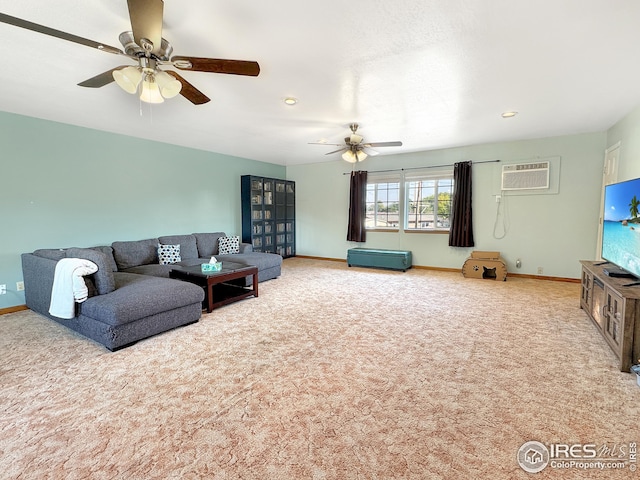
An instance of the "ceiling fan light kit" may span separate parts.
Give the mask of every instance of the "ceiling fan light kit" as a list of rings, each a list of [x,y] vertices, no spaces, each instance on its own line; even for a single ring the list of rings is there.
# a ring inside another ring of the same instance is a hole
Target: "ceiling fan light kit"
[[[209,98],[174,71],[168,72],[157,67],[172,67],[183,70],[250,76],[259,76],[260,68],[257,62],[251,61],[217,59],[197,57],[171,57],[174,48],[162,35],[164,1],[160,0],[127,0],[130,20],[132,29],[118,35],[124,51],[114,47],[15,17],[0,13],[0,22],[54,37],[109,53],[127,57],[138,62],[138,66],[120,66],[79,83],[81,87],[99,88],[115,81],[117,85],[127,93],[134,94],[140,89],[140,100],[150,103],[160,103],[179,94],[195,105],[199,105],[209,102]]]
[[[354,152],[350,150],[348,150],[342,154],[342,159],[350,163],[353,163],[360,162],[366,159],[368,156],[365,152],[361,151]]]
[[[164,71],[138,67],[129,66],[119,70],[113,70],[112,75],[117,85],[129,94],[134,94],[138,92],[138,87],[142,85],[140,93],[140,100],[147,103],[161,103],[166,99],[172,98],[179,94],[182,88],[182,84]]]
[[[359,126],[357,123],[353,123],[348,126],[352,132],[350,136],[344,138],[345,144],[330,144],[325,141],[310,143],[318,145],[330,145],[339,146],[343,148],[326,153],[325,155],[335,154],[333,153],[343,152],[341,156],[344,161],[351,163],[360,162],[364,160],[370,155],[376,155],[379,153],[371,148],[376,147],[402,146],[402,141],[382,142],[370,142],[364,143],[362,136],[356,133]],[[369,154],[364,151],[365,147]]]
[[[142,75],[138,68],[132,66],[128,66],[122,69],[113,71],[112,75],[118,86],[126,92],[130,94],[136,93],[138,86],[142,79]]]
[[[140,96],[140,100],[147,103],[156,104],[163,103],[164,99],[161,94],[158,84],[153,77],[149,74],[142,83],[142,87]]]
[[[169,99],[174,97],[178,95],[182,88],[182,84],[177,80],[164,71],[157,71],[159,72],[155,75],[155,79],[158,86],[161,94],[164,98]]]

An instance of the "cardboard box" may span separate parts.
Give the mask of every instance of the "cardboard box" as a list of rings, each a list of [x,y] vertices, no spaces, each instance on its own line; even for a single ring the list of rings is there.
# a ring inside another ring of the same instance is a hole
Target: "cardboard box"
[[[500,252],[484,251],[472,251],[470,257],[471,258],[476,259],[499,260],[500,260]]]
[[[500,256],[500,252],[480,251],[473,251],[470,256],[463,265],[462,269],[462,273],[465,278],[474,278],[506,281],[507,273],[506,265],[504,261]]]

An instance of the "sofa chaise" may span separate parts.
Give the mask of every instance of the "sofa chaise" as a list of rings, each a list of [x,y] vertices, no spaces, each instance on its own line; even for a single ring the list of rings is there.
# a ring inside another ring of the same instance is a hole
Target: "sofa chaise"
[[[174,235],[136,241],[115,241],[112,245],[87,248],[41,249],[22,255],[26,305],[32,310],[60,323],[114,351],[130,345],[140,340],[175,328],[197,322],[201,318],[204,293],[200,286],[168,278],[170,270],[176,265],[189,266],[208,262],[213,255],[221,262],[229,261],[258,267],[258,282],[278,277],[281,272],[282,257],[276,254],[253,252],[250,245],[238,243],[237,253],[219,253],[221,240],[229,238],[222,232],[185,235]],[[76,305],[76,316],[70,319],[57,318],[49,313],[56,265],[63,258],[81,258],[95,263],[98,268],[96,273],[85,278],[90,298]],[[158,255],[159,246],[173,246],[180,253],[174,264],[161,264]],[[246,286],[251,285],[252,277],[243,280]]]

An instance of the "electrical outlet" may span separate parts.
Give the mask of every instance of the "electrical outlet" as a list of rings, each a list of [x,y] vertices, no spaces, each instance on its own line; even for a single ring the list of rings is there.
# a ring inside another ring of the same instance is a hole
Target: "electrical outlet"
[[[0,295],[3,295],[7,293],[6,286],[6,284],[2,284],[1,286],[0,284]]]
[[[500,203],[501,201],[501,195],[496,195],[495,197],[496,203]]]
[[[537,273],[539,274],[543,274],[543,267],[538,267],[537,269]]]
[[[17,291],[24,291],[24,283],[23,281],[19,281],[17,282],[16,283],[16,287]]]

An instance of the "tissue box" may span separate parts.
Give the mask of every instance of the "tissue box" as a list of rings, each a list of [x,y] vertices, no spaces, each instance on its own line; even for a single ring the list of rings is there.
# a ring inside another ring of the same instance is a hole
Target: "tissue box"
[[[217,272],[222,270],[222,262],[218,262],[214,263],[205,263],[201,264],[201,271],[204,272]]]

